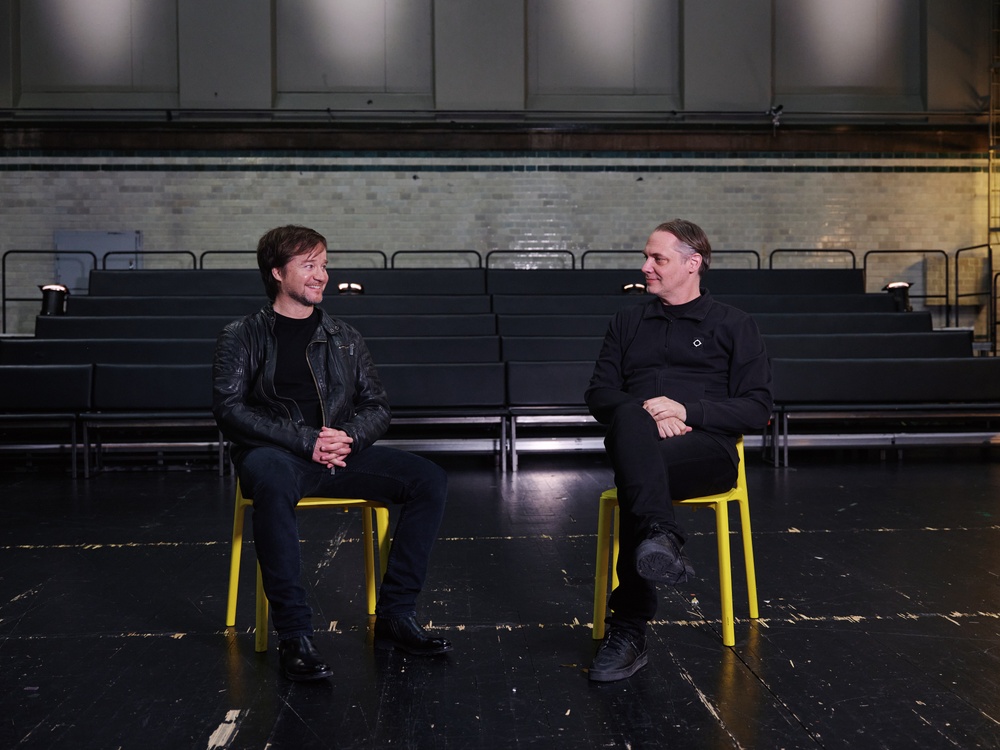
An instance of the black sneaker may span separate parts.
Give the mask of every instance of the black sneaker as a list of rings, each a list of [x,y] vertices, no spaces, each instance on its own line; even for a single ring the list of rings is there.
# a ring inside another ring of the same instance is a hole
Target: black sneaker
[[[662,530],[657,526],[653,526],[649,536],[640,543],[636,551],[636,569],[640,576],[646,580],[674,585],[685,582],[694,577],[694,570],[689,561],[681,550],[681,546],[673,534]]]
[[[590,681],[609,682],[628,678],[647,664],[648,658],[644,636],[633,635],[620,628],[611,627],[598,648],[589,672]]]

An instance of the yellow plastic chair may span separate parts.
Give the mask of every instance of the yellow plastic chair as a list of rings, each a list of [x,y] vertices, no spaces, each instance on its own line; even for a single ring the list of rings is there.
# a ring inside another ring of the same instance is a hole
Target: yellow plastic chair
[[[380,568],[378,582],[385,574],[389,550],[389,510],[384,504],[363,499],[307,497],[299,501],[297,508],[340,507],[347,511],[354,506],[362,510],[363,534],[368,615],[375,614],[376,598],[375,559],[375,548],[373,540],[373,529],[378,540]],[[247,507],[253,505],[253,500],[244,496],[237,480],[226,620],[227,627],[235,626],[237,596],[243,537],[244,518]],[[260,568],[257,564],[256,589],[256,622],[255,651],[260,652],[267,651],[269,604],[263,589]]]
[[[737,444],[739,463],[736,486],[730,491],[719,494],[675,501],[675,505],[711,507],[715,511],[719,567],[723,645],[735,646],[729,523],[729,503],[735,502],[739,505],[748,594],[749,617],[756,620],[759,616],[747,486],[746,481],[743,438]],[[617,487],[604,491],[600,497],[593,619],[593,639],[604,638],[608,592],[609,562],[614,589],[619,583],[616,568],[619,551],[619,512]]]

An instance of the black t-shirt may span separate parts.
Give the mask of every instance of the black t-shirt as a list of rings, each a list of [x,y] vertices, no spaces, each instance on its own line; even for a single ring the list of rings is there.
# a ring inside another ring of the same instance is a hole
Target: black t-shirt
[[[275,313],[276,320],[274,329],[277,342],[277,353],[274,385],[278,396],[296,401],[306,423],[314,427],[323,427],[323,422],[318,390],[315,379],[306,357],[306,349],[315,332],[321,316],[320,310],[315,309],[312,315],[304,319],[291,318]]]

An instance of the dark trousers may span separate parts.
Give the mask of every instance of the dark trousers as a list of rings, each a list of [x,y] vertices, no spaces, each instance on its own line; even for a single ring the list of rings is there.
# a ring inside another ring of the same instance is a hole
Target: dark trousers
[[[332,473],[328,468],[278,449],[263,447],[248,451],[239,462],[238,471],[244,495],[253,499],[253,533],[264,589],[271,605],[273,623],[280,639],[312,634],[312,612],[302,580],[296,505],[303,496],[354,497],[400,505],[384,578],[379,593],[376,615],[390,617],[415,613],[416,600],[425,580],[431,549],[443,516],[448,480],[444,470],[427,459],[396,449],[375,445],[347,458],[345,468],[339,467]]]
[[[620,509],[619,554],[617,569],[619,584],[610,597],[608,625],[626,628],[635,633],[644,633],[647,622],[655,617],[657,606],[656,585],[638,575],[635,565],[636,548],[654,525],[671,532],[683,543],[686,535],[675,519],[673,501],[727,491],[735,485],[737,471],[727,450],[712,437],[696,430],[684,435],[661,439],[653,418],[638,404],[626,404],[616,410],[604,441],[614,472]]]

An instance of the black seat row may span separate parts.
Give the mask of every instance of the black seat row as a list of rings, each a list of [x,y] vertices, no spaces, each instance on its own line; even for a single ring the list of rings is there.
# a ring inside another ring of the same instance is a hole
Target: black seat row
[[[466,295],[327,295],[321,306],[337,318],[364,315],[461,315],[487,313],[506,315],[602,315],[608,318],[621,308],[645,302],[649,297],[640,294],[588,295]],[[233,319],[256,311],[263,304],[260,296],[221,296],[206,298],[191,296],[108,296],[78,295],[67,298],[66,314],[70,316],[185,316],[193,313],[215,317],[228,316]],[[750,313],[884,313],[897,311],[895,299],[885,294],[833,294],[811,295],[788,294],[760,295],[716,295],[717,299]]]
[[[781,449],[787,458],[789,418],[808,417],[813,420],[881,417],[903,422],[918,416],[960,423],[966,419],[1000,419],[1000,359],[969,357],[911,358],[773,359],[776,417],[773,433],[776,460]],[[91,437],[110,427],[140,427],[155,431],[166,424],[209,431],[215,429],[211,417],[211,365],[103,364],[0,365],[0,416],[7,426],[51,424],[69,429],[75,471],[77,446],[76,424],[82,425],[87,473],[93,445],[100,461],[100,439]],[[594,365],[589,361],[523,361],[464,363],[385,364],[378,367],[400,427],[418,425],[418,437],[445,424],[482,425],[491,432],[486,444],[505,461],[508,447],[515,467],[519,447],[518,426],[570,423],[576,426],[566,445],[580,442],[579,427],[595,427],[584,406],[583,395]],[[424,449],[435,448],[430,442],[422,441]]]
[[[502,336],[491,334],[467,336],[415,336],[367,337],[366,341],[376,364],[401,364],[521,361],[594,361],[599,353],[603,336]],[[196,364],[210,362],[214,354],[215,338],[177,338],[77,338],[61,339],[14,337],[0,339],[0,364],[142,363],[155,364]],[[768,356],[784,358],[927,358],[973,356],[971,329],[907,333],[789,334],[764,334]]]
[[[603,314],[569,315],[529,315],[481,313],[457,315],[372,315],[342,316],[344,320],[359,329],[365,337],[440,336],[604,336],[610,316]],[[206,315],[179,316],[39,316],[36,321],[36,338],[213,338],[234,318]],[[754,317],[762,334],[877,333],[931,332],[933,328],[930,312],[903,313],[758,313]]]
[[[960,358],[772,358],[775,410],[772,433],[775,447],[774,460],[777,466],[781,452],[787,466],[791,420],[797,420],[808,427],[836,422],[840,431],[846,434],[860,422],[868,426],[885,426],[894,431],[889,437],[893,445],[958,442],[990,445],[1000,439],[1000,359],[991,357],[964,357]],[[966,431],[975,424],[982,428],[974,432]]]
[[[641,255],[636,253],[636,269],[593,269],[539,270],[489,269],[329,269],[331,292],[341,283],[357,283],[363,285],[366,294],[431,295],[605,295],[618,293],[625,284],[642,283]],[[194,270],[136,269],[132,270],[95,270],[90,273],[89,294],[97,296],[252,296],[261,294],[260,274],[256,269],[208,269]],[[820,289],[825,294],[864,294],[864,271],[860,269],[712,269],[706,277],[706,285],[717,295],[733,294],[748,295],[801,294],[803,289]]]

